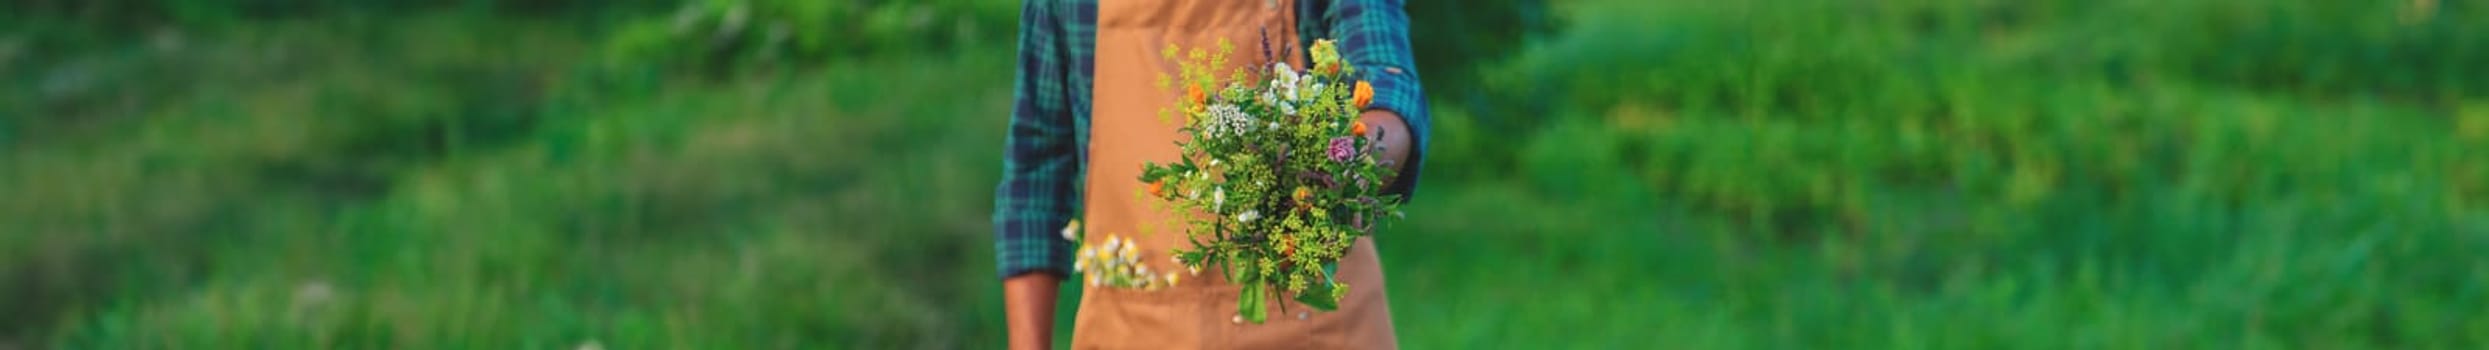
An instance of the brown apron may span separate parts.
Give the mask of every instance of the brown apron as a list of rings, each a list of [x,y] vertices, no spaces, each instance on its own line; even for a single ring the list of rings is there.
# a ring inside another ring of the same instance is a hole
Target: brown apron
[[[1184,234],[1171,228],[1168,214],[1141,195],[1137,178],[1144,161],[1168,162],[1177,158],[1178,124],[1158,119],[1156,112],[1178,100],[1175,91],[1155,87],[1157,76],[1175,73],[1178,63],[1162,59],[1161,50],[1169,44],[1213,50],[1222,37],[1235,45],[1230,59],[1244,65],[1260,60],[1263,37],[1268,39],[1274,50],[1297,47],[1294,6],[1291,0],[1105,0],[1098,3],[1095,73],[1085,196],[1087,232],[1093,238],[1115,233],[1139,242],[1142,262],[1153,271],[1185,271],[1167,257],[1170,250],[1184,246]],[[1216,269],[1185,276],[1175,288],[1147,291],[1097,287],[1087,288],[1078,311],[1072,343],[1075,349],[1389,349],[1397,347],[1385,296],[1384,279],[1372,240],[1360,239],[1340,263],[1338,278],[1352,286],[1336,311],[1318,312],[1291,301],[1286,314],[1272,314],[1263,325],[1236,323],[1236,300],[1240,287],[1227,282]],[[1304,67],[1302,58],[1290,56],[1291,67]]]

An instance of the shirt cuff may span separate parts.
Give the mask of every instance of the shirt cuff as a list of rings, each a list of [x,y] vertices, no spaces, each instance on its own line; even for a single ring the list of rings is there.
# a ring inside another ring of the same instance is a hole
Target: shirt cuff
[[[1386,189],[1386,193],[1401,194],[1404,201],[1412,197],[1424,165],[1424,156],[1430,140],[1431,115],[1414,71],[1410,68],[1385,65],[1379,65],[1372,68],[1359,68],[1360,72],[1375,89],[1375,97],[1367,110],[1388,110],[1399,114],[1408,128],[1411,145],[1402,174]]]
[[[1060,231],[1067,219],[1031,219],[1027,220],[1015,220],[1002,223],[996,244],[999,278],[1008,278],[1031,273],[1043,273],[1061,276],[1069,276],[1070,253],[1073,249],[1073,242],[1060,238]]]

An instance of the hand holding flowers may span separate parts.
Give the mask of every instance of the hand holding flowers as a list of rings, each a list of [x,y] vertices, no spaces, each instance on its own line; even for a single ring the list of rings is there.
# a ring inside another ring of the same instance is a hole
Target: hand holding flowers
[[[1173,250],[1173,259],[1192,273],[1211,271],[1240,287],[1238,318],[1259,324],[1268,313],[1289,307],[1288,299],[1319,310],[1334,310],[1350,286],[1336,278],[1336,265],[1358,238],[1369,234],[1376,223],[1397,213],[1397,196],[1382,192],[1395,167],[1382,157],[1383,147],[1367,136],[1380,130],[1357,119],[1374,98],[1371,83],[1351,79],[1357,70],[1338,55],[1333,42],[1322,39],[1308,48],[1312,69],[1300,70],[1267,54],[1270,63],[1225,71],[1232,46],[1222,42],[1216,52],[1169,47],[1163,55],[1180,63],[1180,73],[1160,78],[1161,87],[1182,92],[1176,104],[1162,111],[1160,119],[1181,124],[1180,157],[1171,162],[1146,164],[1138,180],[1146,184],[1140,195],[1162,200],[1191,247]],[[1108,236],[1103,245],[1084,247],[1078,267],[1094,285],[1149,289],[1174,285],[1178,273],[1153,273],[1126,256],[1130,241]]]

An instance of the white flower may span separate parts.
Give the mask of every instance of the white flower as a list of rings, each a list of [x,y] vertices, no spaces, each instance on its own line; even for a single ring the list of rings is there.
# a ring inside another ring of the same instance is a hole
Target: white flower
[[[1087,282],[1089,286],[1095,287],[1100,285],[1100,279],[1098,275],[1092,274],[1087,277]]]
[[[1067,240],[1078,240],[1077,235],[1080,225],[1080,220],[1071,220],[1061,231],[1061,236]]]
[[[1223,188],[1219,188],[1214,190],[1213,199],[1214,205],[1214,209],[1219,208],[1223,208],[1224,196],[1224,192]]]
[[[1110,254],[1118,250],[1120,241],[1118,236],[1109,236],[1102,247],[1103,253],[1107,253]]]
[[[1249,210],[1237,215],[1238,221],[1248,223],[1260,218],[1257,210]]]
[[[1213,138],[1232,133],[1239,133],[1245,131],[1254,121],[1252,117],[1246,113],[1238,106],[1231,104],[1219,104],[1208,107],[1209,120],[1202,125],[1204,134]]]
[[[1276,62],[1273,67],[1275,82],[1274,87],[1280,89],[1279,93],[1290,101],[1299,100],[1298,88],[1297,86],[1302,78],[1296,72],[1284,62]]]

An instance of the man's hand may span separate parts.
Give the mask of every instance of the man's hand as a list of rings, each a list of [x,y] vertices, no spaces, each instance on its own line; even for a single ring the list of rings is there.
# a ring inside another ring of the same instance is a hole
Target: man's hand
[[[1030,273],[1005,278],[1006,317],[1010,348],[1018,350],[1036,350],[1051,348],[1052,342],[1054,313],[1060,278],[1046,273]]]
[[[1390,162],[1394,171],[1390,182],[1398,182],[1401,173],[1405,172],[1409,166],[1407,162],[1409,151],[1414,147],[1405,121],[1401,115],[1393,111],[1378,109],[1363,111],[1359,120],[1369,128],[1368,138],[1385,147],[1381,160]]]

